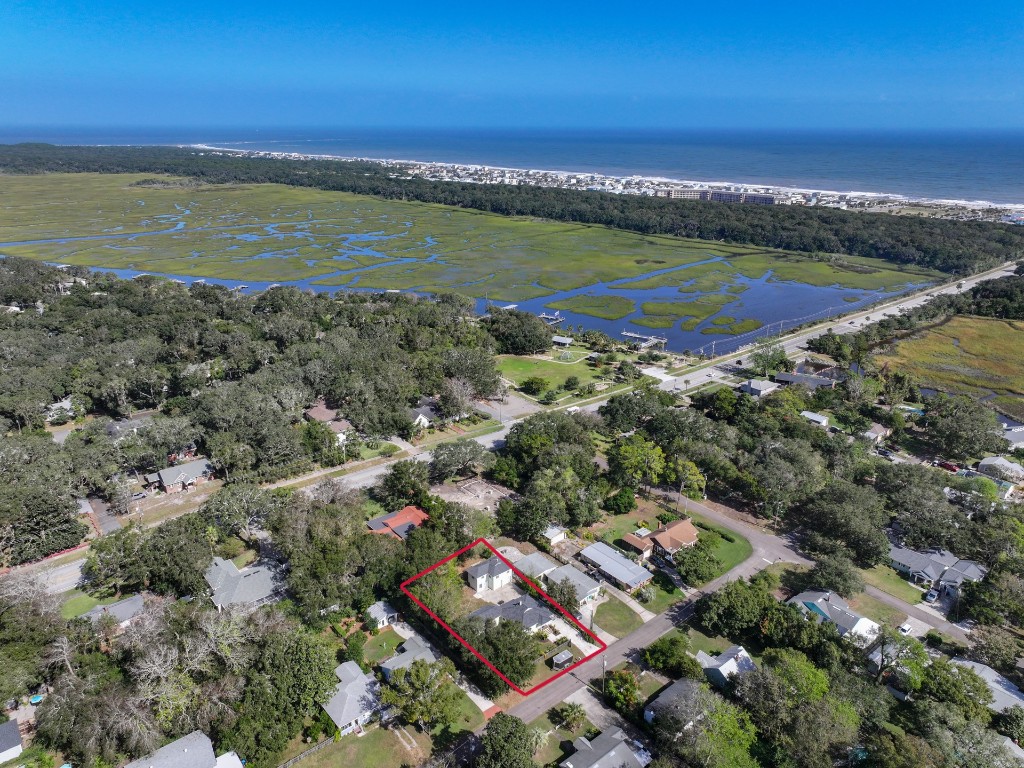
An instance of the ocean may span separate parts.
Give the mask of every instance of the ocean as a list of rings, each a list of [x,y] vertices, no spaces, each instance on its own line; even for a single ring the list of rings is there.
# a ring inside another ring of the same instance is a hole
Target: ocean
[[[85,130],[0,129],[0,142],[41,141],[63,144],[206,144],[237,149],[474,164],[519,168],[593,172],[616,176],[635,175],[693,181],[733,182],[829,191],[892,194],[915,198],[994,202],[998,204],[1024,204],[1024,132],[954,132],[718,131],[467,130],[323,129],[260,130],[234,129]]]

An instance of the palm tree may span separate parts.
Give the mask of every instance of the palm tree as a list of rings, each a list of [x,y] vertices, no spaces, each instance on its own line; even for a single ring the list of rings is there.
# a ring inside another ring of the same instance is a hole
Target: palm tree
[[[569,731],[575,731],[581,727],[586,719],[586,712],[583,706],[577,703],[565,703],[557,709],[557,719],[561,726]]]

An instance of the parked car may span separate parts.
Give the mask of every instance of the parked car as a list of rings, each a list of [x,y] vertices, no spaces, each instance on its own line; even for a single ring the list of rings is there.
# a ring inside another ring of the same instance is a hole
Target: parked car
[[[132,500],[137,501],[141,500],[147,497],[148,494],[144,492],[137,492],[132,494]]]
[[[928,603],[933,603],[939,598],[939,593],[934,589],[930,589],[924,597],[924,601]]]
[[[889,457],[893,455],[892,451],[886,448],[880,448],[876,451],[880,456]]]
[[[898,629],[899,633],[904,636],[907,636],[911,634],[913,627],[908,623],[903,623]]]
[[[945,461],[941,461],[937,463],[938,467],[953,473],[956,473],[960,468],[959,466],[950,462]]]

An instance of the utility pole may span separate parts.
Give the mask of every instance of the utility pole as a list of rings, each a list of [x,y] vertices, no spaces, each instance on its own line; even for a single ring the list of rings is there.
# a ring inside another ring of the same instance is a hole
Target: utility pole
[[[606,680],[607,662],[606,655],[602,654],[603,669],[602,676],[602,698],[604,698],[606,694],[606,690],[605,688]]]

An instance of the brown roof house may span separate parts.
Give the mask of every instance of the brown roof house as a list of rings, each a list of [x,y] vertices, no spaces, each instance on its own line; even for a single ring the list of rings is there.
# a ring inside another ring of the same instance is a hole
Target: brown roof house
[[[305,410],[303,414],[307,421],[325,424],[335,435],[339,446],[343,446],[354,428],[350,422],[342,418],[338,410],[327,407],[325,400],[321,398],[311,407]]]
[[[661,555],[670,556],[682,549],[695,546],[698,540],[698,532],[692,521],[688,520],[676,520],[661,526],[652,532],[644,528],[639,529],[633,533],[624,535],[621,540],[631,549],[637,552],[642,560],[650,557],[652,553],[656,552]]]
[[[366,522],[372,533],[389,535],[395,538],[405,539],[413,529],[422,525],[429,517],[425,512],[417,507],[409,505],[396,512],[374,518]]]

